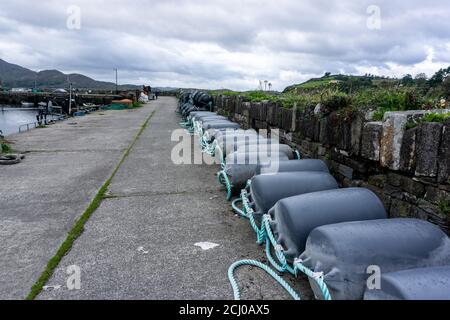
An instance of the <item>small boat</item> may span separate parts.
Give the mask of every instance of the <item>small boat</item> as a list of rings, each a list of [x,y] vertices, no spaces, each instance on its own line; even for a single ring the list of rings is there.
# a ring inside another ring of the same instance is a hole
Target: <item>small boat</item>
[[[34,103],[30,102],[21,102],[22,107],[26,108],[30,108],[34,107]]]
[[[98,109],[100,106],[101,105],[97,105],[92,103],[84,103],[83,106],[84,108],[91,109]]]

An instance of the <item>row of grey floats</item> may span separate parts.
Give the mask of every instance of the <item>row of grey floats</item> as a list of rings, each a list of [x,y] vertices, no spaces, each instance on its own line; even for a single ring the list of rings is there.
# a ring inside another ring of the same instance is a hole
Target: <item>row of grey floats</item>
[[[448,236],[436,226],[428,222],[415,219],[389,219],[382,202],[372,191],[362,188],[348,188],[340,189],[325,163],[319,160],[301,160],[298,153],[287,146],[263,137],[256,132],[240,130],[240,126],[224,117],[210,111],[212,99],[202,92],[181,96],[179,110],[185,121],[182,125],[198,136],[203,151],[219,158],[222,166],[218,180],[227,187],[229,201],[233,196],[241,196],[234,203],[243,202],[255,222],[260,224],[264,217],[269,217],[271,230],[289,265],[299,262],[325,283],[331,299],[342,300],[381,299],[422,300],[450,300],[450,242]],[[368,288],[368,280],[372,270],[378,270],[382,273],[378,286]],[[317,279],[310,278],[311,286],[317,299],[324,299],[324,294],[317,284]],[[196,106],[195,100],[204,101]]]

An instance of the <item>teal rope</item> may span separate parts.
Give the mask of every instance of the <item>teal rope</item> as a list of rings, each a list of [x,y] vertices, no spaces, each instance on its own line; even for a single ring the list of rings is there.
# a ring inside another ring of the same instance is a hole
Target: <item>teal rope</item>
[[[295,261],[293,267],[289,265],[284,254],[283,248],[277,243],[270,226],[270,215],[264,215],[261,228],[258,227],[253,215],[253,209],[249,206],[246,189],[241,192],[241,198],[235,200],[232,204],[234,210],[242,216],[250,220],[250,224],[257,234],[257,242],[260,246],[265,242],[266,245],[265,250],[268,260],[273,267],[280,273],[288,272],[296,277],[299,271],[303,273],[316,282],[320,289],[321,289],[324,300],[332,300],[331,295],[325,282],[324,281],[322,273],[315,273],[303,265],[302,261],[299,260]],[[272,246],[274,249],[278,263],[273,257],[271,251]],[[288,290],[281,282],[280,284],[289,292],[295,292],[290,286]],[[242,202],[243,206],[242,210],[237,207],[237,202]],[[233,287],[232,276],[229,281],[232,282],[233,289],[236,297],[236,291],[237,285]],[[269,268],[264,265],[264,270],[268,272],[265,268]],[[231,277],[233,272],[232,270]]]
[[[228,273],[228,277],[232,287],[235,300],[240,300],[241,298],[240,290],[236,279],[234,275],[235,271],[240,267],[248,265],[256,267],[261,269],[267,273],[283,287],[291,296],[295,300],[301,300],[300,296],[294,291],[290,285],[270,268],[268,266],[261,263],[257,261],[251,260],[243,260],[236,262],[229,268]]]
[[[237,205],[237,203],[242,202],[242,198],[237,198],[239,199],[235,199],[232,203],[232,207],[233,209],[236,213],[237,214],[242,217],[248,219],[248,216],[245,211],[240,209]]]
[[[294,267],[295,275],[297,275],[298,271],[302,272],[303,273],[310,278],[314,280],[321,290],[322,291],[323,299],[327,301],[331,301],[332,299],[331,295],[327,286],[325,282],[324,281],[323,274],[321,273],[315,273],[303,265],[302,261],[300,260],[294,262]]]
[[[218,173],[219,182],[227,187],[227,200],[229,200],[230,201],[232,197],[232,186],[230,182],[226,172],[223,170]]]

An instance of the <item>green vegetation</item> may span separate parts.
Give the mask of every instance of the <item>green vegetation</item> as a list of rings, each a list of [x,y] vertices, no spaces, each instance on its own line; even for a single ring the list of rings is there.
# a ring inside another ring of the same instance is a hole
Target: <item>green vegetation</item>
[[[450,113],[441,114],[431,113],[423,117],[422,121],[425,122],[437,122],[441,123],[443,122],[450,117]]]
[[[426,115],[422,118],[417,120],[411,120],[406,124],[406,128],[407,130],[412,129],[418,126],[419,124],[424,123],[442,123],[446,121],[446,119],[450,119],[450,113],[444,113],[440,114],[436,113],[431,113]]]
[[[62,244],[53,258],[47,264],[46,268],[32,288],[31,291],[27,297],[27,300],[34,300],[39,294],[56,269],[62,259],[71,249],[76,239],[82,234],[86,223],[94,212],[98,209],[104,199],[109,186],[111,184],[112,180],[128,156],[139,138],[147,127],[154,114],[154,111],[146,120],[132,143],[122,156],[122,158],[111,175],[98,192],[93,200],[69,233],[66,239]]]
[[[11,146],[8,143],[4,142],[0,142],[0,147],[1,153],[11,153],[13,151]]]
[[[143,107],[144,104],[142,102],[137,101],[133,102],[133,103],[131,107],[131,109],[135,109]]]
[[[449,200],[445,199],[440,199],[438,205],[439,212],[444,215],[450,216],[450,205]]]
[[[450,100],[450,67],[439,71],[428,80],[426,74],[418,74],[417,76],[407,75],[400,79],[375,76],[368,74],[361,76],[333,75],[326,73],[324,77],[312,79],[306,82],[288,87],[282,93],[257,91],[243,92],[238,92],[227,90],[212,91],[211,94],[222,94],[232,96],[239,96],[251,102],[271,101],[289,109],[295,106],[300,109],[314,108],[318,103],[322,104],[323,113],[338,111],[338,114],[348,116],[358,110],[369,110],[374,111],[374,120],[379,121],[383,120],[385,113],[392,111],[422,110],[441,109],[447,108]],[[431,121],[443,121],[440,115]]]

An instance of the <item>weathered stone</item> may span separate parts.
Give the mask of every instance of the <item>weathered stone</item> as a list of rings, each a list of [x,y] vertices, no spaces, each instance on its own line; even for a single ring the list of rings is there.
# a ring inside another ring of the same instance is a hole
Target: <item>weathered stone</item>
[[[387,167],[393,170],[400,170],[400,157],[402,144],[408,121],[416,121],[425,115],[431,113],[448,113],[450,110],[441,109],[437,110],[428,110],[396,112],[387,112],[384,117],[383,128],[383,132],[381,142],[381,151],[380,158],[382,166]],[[417,145],[417,150],[419,150],[419,146]]]
[[[255,120],[255,125],[256,129],[261,130],[261,129],[263,130],[267,130],[268,127],[267,122],[263,121]]]
[[[410,178],[405,176],[403,176],[401,180],[401,186],[403,190],[415,196],[420,197],[424,195],[425,191],[425,187],[422,183],[417,182]]]
[[[285,109],[287,108],[281,108],[281,128],[288,131],[295,131],[295,123],[294,125],[292,124],[296,122],[295,121],[295,117],[293,115],[295,112],[295,110]]]
[[[293,132],[293,137],[292,139],[293,143],[300,144],[301,144],[303,139],[301,138],[303,138],[300,132],[295,132],[294,134]]]
[[[420,197],[424,195],[425,191],[425,186],[421,183],[409,177],[400,175],[400,174],[395,173],[391,172],[387,174],[387,182],[391,185],[409,193],[415,196]]]
[[[362,133],[364,125],[364,120],[363,115],[359,114],[357,114],[353,119],[351,123],[351,146],[350,150],[353,155],[360,155],[362,137]]]
[[[325,156],[327,153],[327,149],[321,145],[320,145],[317,150],[318,157],[319,156]]]
[[[415,171],[416,161],[416,155],[415,157],[416,149],[416,144],[417,128],[413,128],[405,131],[402,143],[400,154],[400,170],[406,172],[412,173]]]
[[[314,130],[313,141],[318,142],[320,141],[320,120],[318,118],[314,117],[312,117],[312,123]]]
[[[413,210],[413,206],[410,204],[404,201],[396,199],[392,199],[390,211],[390,216],[393,218],[405,218],[410,217]]]
[[[278,125],[278,106],[274,103],[268,103],[267,108],[267,113],[266,117],[267,121],[270,125],[274,125],[274,126]]]
[[[432,186],[427,186],[425,195],[424,199],[430,202],[431,203],[438,205],[440,202],[445,201],[450,201],[450,192],[448,192]]]
[[[398,174],[391,172],[387,174],[387,182],[391,185],[397,187],[401,187],[402,181],[402,176]]]
[[[387,176],[385,175],[376,175],[374,176],[370,176],[368,180],[369,184],[370,184],[379,188],[384,188],[386,184],[387,180]]]
[[[365,124],[363,129],[361,147],[361,156],[367,159],[375,161],[380,161],[380,146],[383,127],[382,122],[371,122]]]
[[[307,114],[305,113],[300,114],[301,118],[297,121],[299,128],[298,128],[301,133],[303,137],[313,140],[314,136],[314,128],[311,121],[311,117]]]
[[[416,176],[437,177],[438,167],[438,157],[439,145],[441,140],[441,136],[443,125],[440,123],[424,123],[420,125],[417,136],[416,168]]]
[[[351,168],[347,166],[340,164],[338,168],[338,172],[345,177],[349,179],[353,179],[353,174],[354,170]]]
[[[381,149],[380,154],[381,166],[388,167],[394,170],[400,170],[400,154],[402,142],[403,137],[406,125],[408,121],[408,117],[405,113],[393,112],[389,112],[385,114],[385,118],[383,124],[383,130],[381,142]]]
[[[319,134],[319,139],[318,141],[323,144],[326,144],[326,132],[327,128],[328,120],[327,118],[323,118],[319,120],[320,133]]]
[[[429,218],[429,214],[424,210],[416,206],[413,206],[411,212],[411,217],[414,218],[423,220],[427,221]]]
[[[447,119],[444,125],[442,135],[438,157],[438,183],[445,183],[450,184],[450,126],[450,119]]]
[[[345,121],[339,123],[338,131],[339,129],[338,138],[338,147],[343,150],[350,150],[351,148],[351,124]]]
[[[420,199],[418,202],[418,207],[426,212],[428,213],[426,214],[435,214],[438,210],[437,206],[436,206],[429,202],[423,199]]]
[[[319,105],[318,103],[314,109],[314,115],[319,116],[322,114],[323,106],[320,102]]]

